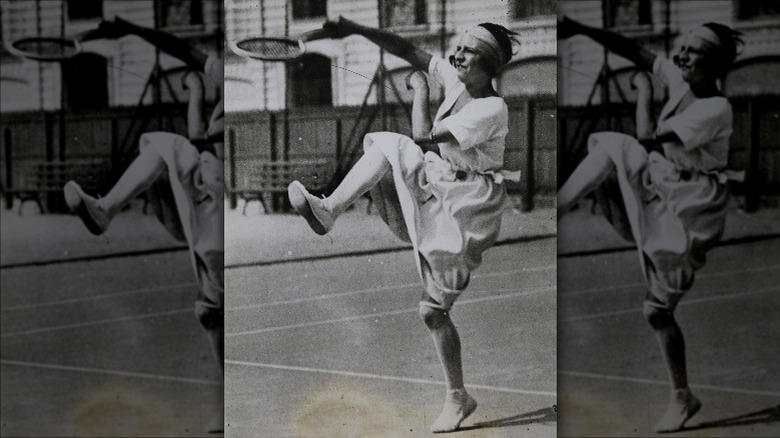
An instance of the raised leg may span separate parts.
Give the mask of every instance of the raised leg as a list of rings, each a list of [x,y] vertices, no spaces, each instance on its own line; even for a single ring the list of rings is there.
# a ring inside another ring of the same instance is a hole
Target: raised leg
[[[378,147],[374,147],[367,150],[334,191],[330,197],[319,199],[310,194],[300,182],[294,181],[288,188],[288,197],[293,208],[306,219],[312,229],[318,234],[323,235],[330,231],[336,218],[361,196],[377,184],[390,168],[389,162]]]
[[[608,155],[601,148],[595,148],[588,153],[584,160],[580,163],[572,174],[557,193],[557,211],[559,217],[570,209],[585,196],[595,189],[608,177],[614,166]]]
[[[131,164],[112,188],[105,197],[97,200],[97,205],[108,213],[109,217],[113,217],[118,212],[129,202],[152,185],[155,180],[159,177],[165,168],[164,161],[157,151],[152,147],[148,147],[143,149],[139,155]]]

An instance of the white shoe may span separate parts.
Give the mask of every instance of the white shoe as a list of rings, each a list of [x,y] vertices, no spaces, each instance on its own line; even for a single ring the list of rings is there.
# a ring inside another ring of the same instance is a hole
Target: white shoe
[[[325,235],[332,229],[335,218],[333,214],[325,207],[324,201],[311,195],[299,181],[293,181],[288,187],[288,196],[290,203],[297,213],[304,217],[314,232],[319,235]]]
[[[71,180],[64,185],[63,189],[63,193],[66,203],[72,212],[78,215],[88,229],[92,234],[99,235],[106,231],[110,223],[111,218],[107,212],[97,205],[97,199],[84,193],[80,186],[75,182]]]
[[[476,400],[469,395],[465,390],[456,390],[449,393],[443,409],[440,415],[430,428],[431,432],[436,433],[452,432],[458,429],[462,421],[474,412],[478,406]]]
[[[655,428],[656,432],[665,433],[678,431],[682,429],[686,421],[699,411],[702,405],[701,401],[693,395],[688,388],[683,390],[677,390],[673,392],[669,405],[666,412]]]

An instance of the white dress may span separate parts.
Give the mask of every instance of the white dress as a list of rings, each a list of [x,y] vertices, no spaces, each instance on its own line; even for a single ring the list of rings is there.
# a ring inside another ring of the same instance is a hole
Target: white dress
[[[508,109],[503,99],[496,97],[474,99],[455,114],[447,114],[465,87],[458,79],[456,70],[442,59],[433,58],[429,66],[429,75],[445,87],[445,99],[435,116],[434,124],[444,124],[459,142],[439,143],[441,156],[431,152],[425,153],[411,138],[397,133],[383,132],[368,134],[364,140],[364,148],[379,147],[393,168],[370,193],[383,219],[397,236],[412,243],[419,272],[429,295],[448,310],[468,283],[471,272],[481,264],[483,252],[492,246],[498,235],[507,191],[502,183],[505,178],[517,179],[518,174],[502,171],[506,136],[508,132]]]
[[[706,252],[718,242],[724,230],[728,195],[726,180],[733,175],[726,170],[730,135],[732,131],[732,109],[727,99],[719,96],[697,99],[682,111],[675,111],[689,87],[672,61],[658,57],[652,71],[669,89],[670,98],[660,114],[659,123],[664,120],[682,141],[663,143],[664,156],[656,152],[647,153],[645,148],[634,138],[625,134],[610,132],[592,134],[588,140],[589,151],[600,147],[615,164],[620,195],[625,207],[623,211],[612,211],[611,221],[622,235],[632,237],[639,249],[640,261],[652,295],[646,304],[673,310],[684,293],[692,286],[695,271],[703,266],[706,260]],[[624,223],[629,229],[620,227]]]
[[[172,235],[188,244],[191,262],[199,284],[200,293],[199,304],[221,310],[224,299],[224,173],[223,162],[209,152],[200,152],[185,136],[164,132],[152,132],[141,135],[139,149],[154,147],[164,160],[167,170],[167,178],[160,178],[147,192],[154,210],[161,222]],[[205,79],[223,90],[223,61],[219,58],[209,55],[205,67]],[[223,132],[224,105],[221,97],[210,117],[207,135],[211,137]]]

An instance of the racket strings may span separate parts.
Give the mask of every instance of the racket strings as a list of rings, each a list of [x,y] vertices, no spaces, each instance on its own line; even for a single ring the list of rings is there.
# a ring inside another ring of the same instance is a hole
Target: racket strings
[[[28,39],[17,41],[12,46],[23,54],[30,57],[58,59],[59,58],[67,58],[78,53],[78,48],[73,41],[52,39]]]
[[[301,49],[298,43],[294,41],[281,40],[277,39],[259,39],[252,39],[239,42],[236,45],[238,48],[252,55],[262,58],[291,58],[301,53]]]

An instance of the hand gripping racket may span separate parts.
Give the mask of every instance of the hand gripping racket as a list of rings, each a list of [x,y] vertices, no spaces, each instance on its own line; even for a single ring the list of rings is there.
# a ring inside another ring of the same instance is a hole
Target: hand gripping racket
[[[306,42],[322,39],[336,38],[340,36],[337,29],[330,27],[326,27],[305,33],[293,38],[281,37],[249,36],[237,39],[230,43],[231,50],[238,55],[254,59],[266,61],[288,61],[296,58],[302,55],[306,52]]]

